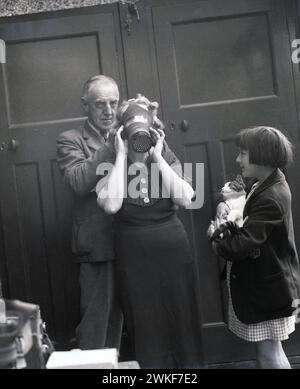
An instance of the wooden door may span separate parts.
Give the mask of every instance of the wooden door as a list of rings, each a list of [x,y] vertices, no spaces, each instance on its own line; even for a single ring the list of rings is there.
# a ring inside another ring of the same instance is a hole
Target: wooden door
[[[68,347],[78,320],[79,292],[77,278],[77,268],[72,260],[70,247],[71,233],[72,194],[64,184],[56,162],[56,138],[61,131],[78,127],[84,119],[80,103],[83,83],[92,75],[102,73],[112,76],[122,86],[121,65],[118,53],[120,46],[118,31],[119,22],[118,7],[108,6],[89,15],[62,17],[52,17],[48,19],[0,24],[0,38],[6,42],[7,54],[7,63],[1,67],[0,76],[0,142],[3,146],[0,152],[0,188],[1,200],[0,239],[1,249],[1,276],[3,280],[6,297],[15,298],[40,305],[42,317],[46,321],[49,334],[57,343],[58,348]]]
[[[206,236],[206,231],[209,221],[214,215],[217,195],[227,174],[239,172],[234,160],[237,153],[233,141],[234,136],[239,129],[260,124],[271,125],[286,129],[295,144],[296,157],[294,166],[288,170],[288,177],[294,197],[294,218],[297,243],[300,250],[300,211],[296,203],[300,197],[299,160],[299,135],[297,131],[297,117],[294,92],[290,46],[285,13],[285,1],[281,0],[214,0],[198,1],[173,5],[152,0],[152,15],[154,27],[162,108],[168,131],[167,136],[170,144],[184,162],[205,163],[204,205],[201,209],[193,210],[185,221],[193,240],[194,250],[199,265],[202,299],[202,337],[206,362],[230,361],[253,358],[254,348],[232,335],[226,327],[226,300],[225,289],[219,278],[222,265],[213,254]],[[288,355],[299,354],[300,338],[298,330],[286,344]]]

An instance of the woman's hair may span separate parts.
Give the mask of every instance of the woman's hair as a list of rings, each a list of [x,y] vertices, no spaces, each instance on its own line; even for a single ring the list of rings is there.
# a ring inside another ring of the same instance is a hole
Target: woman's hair
[[[249,151],[249,163],[265,166],[270,166],[276,168],[283,168],[290,164],[293,160],[293,146],[287,137],[280,131],[272,127],[261,126],[242,129],[237,135],[235,141],[236,145],[241,149]]]

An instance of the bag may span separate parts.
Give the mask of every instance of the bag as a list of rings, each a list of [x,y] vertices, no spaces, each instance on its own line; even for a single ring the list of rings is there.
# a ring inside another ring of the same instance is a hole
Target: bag
[[[41,319],[39,306],[33,304],[22,302],[18,300],[2,300],[5,304],[5,310],[6,322],[0,324],[0,368],[4,368],[11,369],[11,368],[20,369],[26,368],[31,369],[44,369],[47,361],[54,349],[53,345],[46,331],[45,323]]]

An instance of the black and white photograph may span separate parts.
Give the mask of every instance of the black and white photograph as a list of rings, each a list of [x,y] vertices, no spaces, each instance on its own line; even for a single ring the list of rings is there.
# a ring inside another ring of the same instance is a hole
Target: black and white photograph
[[[99,371],[98,383],[137,385],[141,383],[199,383],[207,371],[300,369],[300,90],[300,0],[0,0],[0,369],[57,371],[62,370]]]

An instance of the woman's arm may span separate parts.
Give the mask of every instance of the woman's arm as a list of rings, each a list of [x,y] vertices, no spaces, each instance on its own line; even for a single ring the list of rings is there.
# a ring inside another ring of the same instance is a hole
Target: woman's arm
[[[162,151],[165,135],[162,130],[157,130],[151,129],[156,138],[156,144],[152,151],[152,159],[157,165],[161,174],[163,184],[169,192],[172,200],[176,205],[186,208],[190,205],[195,194],[192,186],[183,179],[172,168],[165,160],[162,155]]]
[[[127,154],[128,150],[127,145],[127,141],[123,141],[121,137],[121,133],[123,130],[123,126],[117,131],[115,140],[116,158],[115,163],[104,185],[98,189],[97,195],[98,193],[97,201],[99,205],[106,213],[110,214],[114,214],[119,211],[122,205],[124,196],[124,182],[125,162],[127,158]]]

